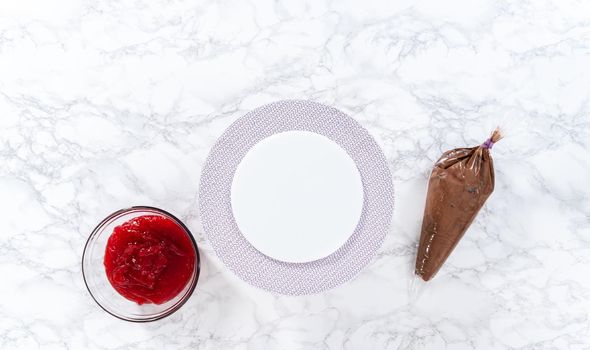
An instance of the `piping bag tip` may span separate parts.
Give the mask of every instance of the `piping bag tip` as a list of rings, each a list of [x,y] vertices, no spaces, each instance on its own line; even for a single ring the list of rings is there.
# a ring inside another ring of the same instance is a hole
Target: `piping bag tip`
[[[408,302],[410,306],[414,306],[420,298],[424,291],[426,283],[421,277],[414,273],[410,278],[408,282]]]

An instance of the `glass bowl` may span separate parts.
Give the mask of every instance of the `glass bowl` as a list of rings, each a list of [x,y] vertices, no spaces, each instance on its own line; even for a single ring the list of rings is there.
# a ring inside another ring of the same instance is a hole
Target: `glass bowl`
[[[82,258],[82,271],[85,284],[90,294],[100,307],[108,313],[120,319],[133,322],[148,322],[158,320],[170,315],[180,308],[188,300],[195,288],[200,274],[200,258],[197,245],[192,235],[188,229],[181,221],[171,214],[161,209],[145,206],[135,206],[130,208],[118,210],[102,220],[92,232],[86,243]],[[103,262],[107,241],[115,227],[129,220],[144,215],[158,215],[166,217],[178,224],[190,239],[195,251],[195,265],[190,279],[180,293],[170,300],[162,304],[138,304],[121,296],[111,285],[107,277]]]

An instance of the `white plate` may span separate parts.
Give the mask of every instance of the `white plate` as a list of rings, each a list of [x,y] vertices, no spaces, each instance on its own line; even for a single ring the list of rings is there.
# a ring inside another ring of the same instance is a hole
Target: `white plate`
[[[307,131],[287,131],[267,137],[252,147],[244,157],[236,170],[231,187],[231,202],[234,218],[242,234],[257,250],[270,257],[282,261],[294,263],[310,262],[328,256],[344,244],[355,230],[362,212],[364,196],[361,177],[353,160],[340,146],[325,136]]]

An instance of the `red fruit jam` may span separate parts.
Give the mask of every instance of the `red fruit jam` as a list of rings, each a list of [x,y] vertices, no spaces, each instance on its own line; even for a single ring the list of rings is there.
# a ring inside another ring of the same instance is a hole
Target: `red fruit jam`
[[[124,297],[141,305],[146,303],[161,304],[173,298],[180,293],[190,279],[195,267],[196,255],[194,245],[185,230],[172,220],[166,217],[157,215],[145,215],[130,220],[115,228],[108,240],[104,258],[104,265],[108,279],[116,291]]]

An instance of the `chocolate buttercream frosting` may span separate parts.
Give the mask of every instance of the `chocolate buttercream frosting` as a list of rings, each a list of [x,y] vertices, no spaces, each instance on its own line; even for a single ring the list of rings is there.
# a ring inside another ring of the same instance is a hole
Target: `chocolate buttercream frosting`
[[[481,208],[494,189],[494,171],[493,162],[490,152],[492,146],[503,137],[497,128],[489,138],[481,145],[469,148],[459,148],[444,152],[433,168],[429,181],[427,196],[415,269],[415,273],[425,281],[429,280],[437,273],[475,218]]]

